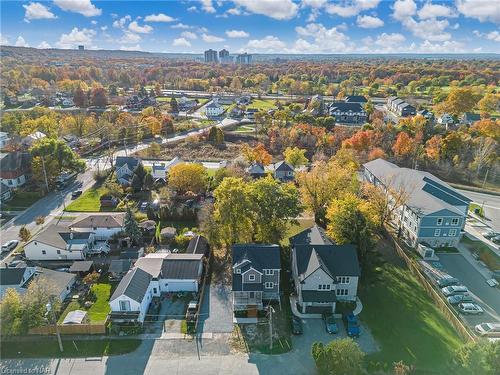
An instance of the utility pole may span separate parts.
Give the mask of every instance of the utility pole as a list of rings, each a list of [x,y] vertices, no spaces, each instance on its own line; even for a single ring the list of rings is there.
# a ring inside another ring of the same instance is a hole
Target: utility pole
[[[273,312],[273,308],[270,304],[269,307],[269,327],[270,345],[270,350],[272,353],[273,345],[273,333],[272,322]]]
[[[54,323],[56,333],[60,350],[62,354],[64,350],[59,330],[56,319],[55,318],[55,314],[52,308],[52,304],[50,302],[46,304],[47,313],[51,315],[53,323]]]
[[[43,170],[45,182],[47,193],[48,195],[49,191],[49,188],[47,176],[45,165],[44,158],[45,157],[41,156]]]

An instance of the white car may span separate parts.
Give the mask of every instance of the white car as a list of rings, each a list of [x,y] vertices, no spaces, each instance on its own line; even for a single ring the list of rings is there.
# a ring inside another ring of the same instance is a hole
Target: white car
[[[465,286],[461,285],[455,285],[451,286],[445,287],[441,289],[442,292],[446,297],[457,294],[465,294],[469,292],[467,288]]]
[[[482,323],[475,326],[475,330],[479,335],[489,337],[496,337],[500,338],[500,323]]]
[[[462,313],[467,314],[481,314],[484,312],[482,308],[478,305],[474,303],[460,303],[458,306],[458,308]]]
[[[4,252],[9,252],[14,249],[16,248],[19,243],[19,241],[17,240],[11,240],[2,245],[1,250],[2,254]]]

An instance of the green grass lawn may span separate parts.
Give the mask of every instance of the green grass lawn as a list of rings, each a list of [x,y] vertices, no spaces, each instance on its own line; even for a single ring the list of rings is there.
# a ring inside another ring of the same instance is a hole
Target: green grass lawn
[[[32,192],[18,191],[13,194],[13,198],[9,201],[5,203],[2,203],[2,210],[8,210],[21,211],[26,209],[39,200],[43,196],[37,192]]]
[[[472,213],[477,213],[480,217],[484,217],[484,213],[483,208],[479,205],[475,203],[470,203],[469,207],[469,211],[474,212]]]
[[[255,132],[255,126],[253,125],[240,125],[233,130],[234,132],[247,133]]]
[[[298,224],[293,224],[289,227],[286,236],[285,234],[285,238],[281,243],[282,246],[288,246],[289,244],[289,238],[299,233],[307,228],[311,227],[314,223],[314,219],[298,219]]]
[[[102,323],[106,318],[109,312],[110,312],[109,301],[111,294],[112,287],[111,284],[105,283],[97,283],[92,286],[93,293],[94,292],[97,298],[90,308],[88,309],[83,306],[78,302],[74,301],[70,302],[64,311],[59,318],[59,322],[61,323],[69,312],[80,309],[81,310],[86,310],[88,314],[91,324],[95,324]]]
[[[66,211],[97,212],[101,210],[100,203],[100,198],[104,191],[104,188],[100,187],[97,188],[93,187],[83,193],[82,195],[72,202],[66,207]]]
[[[480,259],[487,265],[490,270],[496,270],[500,269],[500,257],[495,254],[488,246],[481,241],[474,241],[470,239],[466,236],[463,236],[461,243],[465,245],[469,249],[477,253],[478,253]]]
[[[436,307],[433,301],[408,269],[388,263],[375,268],[377,274],[369,279],[369,283],[365,280],[360,288],[359,295],[364,307],[360,317],[369,327],[373,335],[381,347],[381,351],[367,356],[367,362],[370,369],[378,363],[392,368],[392,363],[402,360],[407,364],[414,364],[421,374],[428,370],[435,374],[442,373],[449,362],[455,350],[461,346],[462,341],[454,329]]]
[[[56,338],[51,339],[45,338],[34,337],[32,341],[21,341],[3,342],[0,349],[0,355],[3,359],[12,358],[10,359],[31,358],[64,358],[106,356],[119,355],[134,352],[139,346],[142,340],[134,339],[75,340],[63,340],[63,345],[64,353],[60,352]]]
[[[247,106],[247,110],[248,109],[252,108],[262,110],[267,110],[275,108],[275,100],[269,99],[253,99],[251,103]]]

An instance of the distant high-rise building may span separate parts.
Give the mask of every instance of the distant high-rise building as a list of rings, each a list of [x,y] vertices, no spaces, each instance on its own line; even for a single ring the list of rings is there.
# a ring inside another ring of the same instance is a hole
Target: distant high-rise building
[[[227,62],[229,59],[229,51],[225,50],[227,49],[223,49],[218,52],[219,60],[222,63]]]
[[[205,63],[214,63],[218,62],[217,51],[210,49],[204,52]]]
[[[252,60],[252,56],[251,54],[243,53],[244,54],[239,54],[236,59],[236,63],[239,64],[251,64]]]
[[[85,49],[84,45],[78,45],[78,50],[83,51]]]

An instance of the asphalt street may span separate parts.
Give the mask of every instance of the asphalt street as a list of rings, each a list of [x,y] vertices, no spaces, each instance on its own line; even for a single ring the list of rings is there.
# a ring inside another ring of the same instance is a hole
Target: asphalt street
[[[485,217],[487,218],[486,222],[496,231],[500,232],[500,196],[489,194],[475,192],[464,190],[457,189],[460,193],[468,197],[473,200],[473,202],[477,204],[483,208]]]

